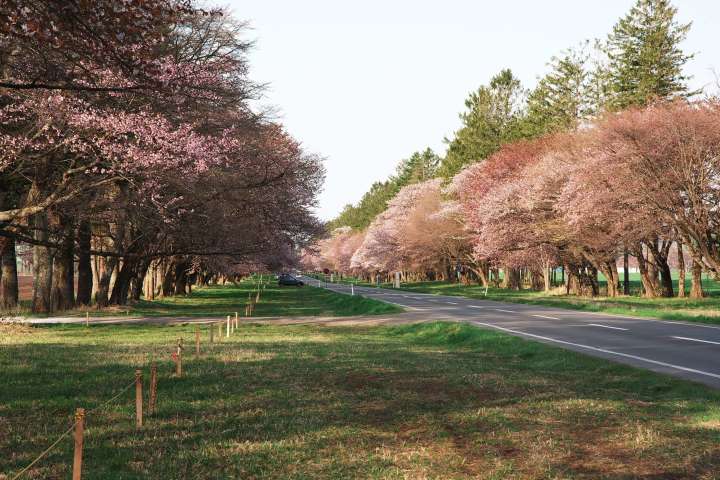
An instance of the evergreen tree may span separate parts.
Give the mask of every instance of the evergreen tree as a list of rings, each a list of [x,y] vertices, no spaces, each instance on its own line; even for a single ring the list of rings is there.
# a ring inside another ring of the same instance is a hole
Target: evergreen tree
[[[451,178],[466,165],[485,159],[500,148],[502,144],[522,137],[520,121],[523,117],[526,92],[522,87],[520,82],[508,68],[494,76],[488,86],[482,86],[465,101],[466,111],[460,115],[463,124],[452,140],[446,140],[448,147],[447,153],[441,164],[439,173],[446,178]]]
[[[609,36],[607,44],[607,52],[609,63],[610,109],[618,110],[637,105],[645,105],[657,99],[663,100],[689,96],[695,92],[688,92],[686,81],[690,78],[683,74],[683,66],[694,55],[686,55],[679,46],[685,38],[692,24],[679,24],[676,19],[677,10],[669,0],[637,0],[636,4],[624,18],[620,19]]]
[[[540,79],[537,86],[528,96],[527,116],[525,116],[523,133],[527,137],[534,137],[549,133],[576,129],[582,122],[590,119],[596,112],[595,76],[589,68],[590,56],[585,45],[579,49],[570,49],[559,57],[553,57],[550,63],[551,71],[544,77]]]
[[[399,188],[410,184],[422,182],[430,179],[436,176],[440,161],[439,157],[432,149],[428,148],[421,152],[415,152],[407,159],[403,160],[397,168],[394,180]]]
[[[415,152],[408,158],[401,161],[396,170],[396,174],[383,182],[375,182],[356,205],[349,204],[345,206],[339,215],[334,219],[327,223],[326,227],[328,231],[345,226],[349,226],[357,230],[361,230],[367,227],[377,215],[387,208],[387,204],[398,192],[404,186],[425,181],[436,176],[440,159],[432,149],[428,148],[421,152]]]

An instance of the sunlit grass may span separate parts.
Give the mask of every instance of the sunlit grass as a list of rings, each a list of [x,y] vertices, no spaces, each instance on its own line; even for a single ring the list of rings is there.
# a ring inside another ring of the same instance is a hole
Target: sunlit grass
[[[388,327],[273,326],[243,323],[236,335],[209,349],[207,327],[202,328],[203,352],[199,359],[186,349],[183,378],[173,378],[170,352],[178,337],[191,346],[195,326],[108,326],[0,327],[0,367],[4,384],[0,392],[0,472],[9,475],[23,467],[69,425],[75,407],[93,408],[132,380],[134,368],[145,369],[153,358],[160,368],[159,410],[139,432],[134,428],[131,390],[112,406],[88,417],[84,477],[88,479],[205,478],[305,479],[312,478],[549,478],[713,478],[720,465],[720,394],[703,386],[461,324],[435,323]],[[70,438],[33,470],[28,478],[69,478],[73,444]]]

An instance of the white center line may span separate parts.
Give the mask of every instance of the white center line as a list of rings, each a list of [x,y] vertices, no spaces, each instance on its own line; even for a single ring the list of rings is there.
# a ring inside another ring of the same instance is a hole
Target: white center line
[[[672,336],[671,338],[682,340],[691,341],[710,344],[719,345],[720,345],[720,342],[698,339],[693,338],[676,336]]]
[[[624,328],[610,326],[599,324],[586,324],[589,326],[600,327],[610,329],[625,331],[629,330],[628,329]]]
[[[485,308],[484,306],[472,305],[468,306],[471,308],[475,308],[480,309]]]
[[[450,301],[446,302],[446,303],[454,305],[458,305],[457,304],[456,302],[448,302]]]
[[[497,311],[508,313],[516,313],[516,312],[508,310],[500,309],[494,309]]]
[[[560,320],[560,318],[549,316],[534,314],[532,314],[532,316],[540,318],[555,320]]]
[[[603,353],[645,362],[656,365],[673,368],[679,370],[720,379],[720,375],[713,373],[690,368],[638,356],[609,350],[587,345],[575,343],[516,330],[506,328],[491,324],[475,321],[473,323],[489,328],[496,329],[505,332],[555,343],[577,347]]]

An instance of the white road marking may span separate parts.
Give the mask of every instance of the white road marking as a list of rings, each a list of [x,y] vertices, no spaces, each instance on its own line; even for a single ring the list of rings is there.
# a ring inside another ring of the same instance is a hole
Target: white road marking
[[[459,303],[453,302],[448,302],[450,301],[446,302],[448,304],[456,305]]]
[[[532,316],[540,318],[555,320],[560,320],[560,318],[549,316],[534,314],[532,314]]]
[[[472,305],[468,306],[471,308],[475,308],[480,309],[485,308],[484,306]]]
[[[586,324],[589,326],[600,327],[610,329],[625,331],[629,330],[625,328],[624,328],[609,326],[607,325],[597,324],[591,323],[593,324]]]
[[[686,337],[676,336],[672,336],[671,338],[682,340],[691,341],[710,344],[719,345],[720,345],[720,342],[711,341],[705,340]]]
[[[652,364],[676,369],[682,371],[688,372],[720,379],[720,375],[712,373],[668,363],[634,355],[617,352],[587,345],[570,342],[510,329],[491,324],[474,321],[472,323],[510,333],[555,343],[577,347],[608,354],[640,361]]]
[[[516,313],[516,312],[508,310],[500,309],[494,309],[497,311],[508,313]]]
[[[663,323],[673,325],[680,325],[710,329],[720,330],[720,326],[703,324],[698,322],[695,323],[679,321],[671,321],[656,319],[654,318],[631,316],[601,312],[575,311],[569,311],[561,313],[571,315],[580,313],[586,315],[597,315],[601,316],[625,319],[645,321]]]

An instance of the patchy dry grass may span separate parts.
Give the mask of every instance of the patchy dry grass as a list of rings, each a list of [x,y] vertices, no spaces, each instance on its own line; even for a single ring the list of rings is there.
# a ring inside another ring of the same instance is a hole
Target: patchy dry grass
[[[85,479],[184,478],[304,479],[315,478],[440,479],[450,478],[517,479],[715,479],[720,468],[720,395],[706,387],[461,324],[435,323],[392,327],[347,327],[243,325],[237,334],[196,359],[187,353],[184,378],[172,378],[169,352],[178,336],[190,344],[195,326],[62,326],[0,331],[0,368],[3,372],[3,387],[0,391],[0,472],[10,475],[26,464],[68,426],[75,406],[94,407],[131,380],[134,368],[146,366],[152,357],[160,364],[159,412],[138,432],[132,422],[132,393],[88,418]],[[70,438],[31,472],[30,478],[68,478],[72,455]]]

